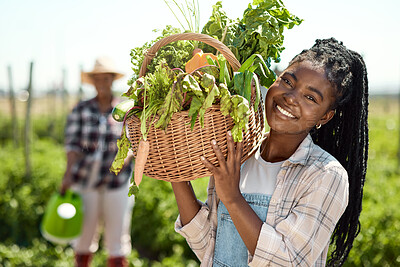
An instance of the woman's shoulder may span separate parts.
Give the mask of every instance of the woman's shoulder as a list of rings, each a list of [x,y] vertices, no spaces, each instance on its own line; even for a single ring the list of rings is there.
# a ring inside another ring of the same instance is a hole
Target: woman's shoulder
[[[319,146],[315,144],[313,144],[313,145],[307,165],[312,167],[312,169],[317,170],[322,173],[326,172],[335,174],[335,176],[342,177],[347,180],[347,172],[346,170],[338,160],[328,152]]]

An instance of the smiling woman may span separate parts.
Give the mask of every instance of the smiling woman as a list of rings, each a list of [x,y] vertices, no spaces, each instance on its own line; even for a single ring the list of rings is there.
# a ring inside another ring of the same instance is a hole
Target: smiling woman
[[[207,202],[203,204],[197,201],[190,182],[171,183],[173,188],[180,214],[175,224],[175,230],[186,238],[190,246],[202,262],[202,266],[309,266],[342,265],[346,259],[358,232],[363,186],[365,178],[368,146],[367,108],[368,100],[368,83],[364,61],[358,53],[350,50],[334,39],[317,40],[311,49],[305,50],[291,61],[290,65],[271,86],[267,93],[265,106],[267,121],[271,129],[254,155],[241,166],[240,162],[243,146],[242,142],[234,143],[229,131],[227,135],[228,155],[225,159],[215,139],[211,143],[219,164],[215,166],[203,156],[202,161],[213,175],[210,179]],[[327,262],[330,240],[335,245]]]

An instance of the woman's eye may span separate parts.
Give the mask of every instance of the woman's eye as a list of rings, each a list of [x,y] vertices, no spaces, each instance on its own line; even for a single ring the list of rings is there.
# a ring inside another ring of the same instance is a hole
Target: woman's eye
[[[314,97],[310,95],[306,95],[306,98],[316,103],[317,102],[315,98]]]
[[[287,79],[283,77],[282,76],[282,80],[287,84],[290,86],[292,86],[291,82]]]

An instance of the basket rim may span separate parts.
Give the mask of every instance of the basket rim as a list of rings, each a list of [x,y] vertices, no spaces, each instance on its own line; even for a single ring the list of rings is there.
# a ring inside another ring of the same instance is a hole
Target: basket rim
[[[150,47],[146,52],[141,66],[139,72],[139,77],[145,76],[147,71],[147,67],[150,63],[152,59],[156,56],[157,51],[163,46],[170,43],[181,40],[190,40],[199,41],[207,44],[217,49],[226,59],[234,71],[237,71],[241,66],[240,62],[238,61],[236,57],[233,53],[227,46],[217,39],[209,35],[205,34],[189,32],[173,34],[172,35],[166,36],[159,40]]]

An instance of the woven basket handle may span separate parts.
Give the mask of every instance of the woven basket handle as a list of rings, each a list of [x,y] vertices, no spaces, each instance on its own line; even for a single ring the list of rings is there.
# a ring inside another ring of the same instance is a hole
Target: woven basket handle
[[[165,45],[179,40],[190,40],[199,41],[207,44],[215,48],[224,56],[231,66],[234,71],[237,71],[241,65],[234,55],[228,47],[218,40],[205,34],[193,33],[182,33],[178,34],[175,34],[165,37],[153,44],[153,46],[149,49],[145,55],[143,62],[140,69],[139,76],[140,77],[144,76],[147,70],[148,65],[154,57],[159,49]]]

